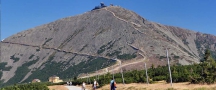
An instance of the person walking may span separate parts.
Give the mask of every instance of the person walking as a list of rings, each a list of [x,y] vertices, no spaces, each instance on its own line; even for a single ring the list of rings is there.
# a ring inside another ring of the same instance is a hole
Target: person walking
[[[118,88],[116,87],[116,83],[113,78],[110,83],[110,90],[117,90],[114,88]]]
[[[72,82],[70,82],[69,86],[73,85],[72,84]]]
[[[85,90],[86,86],[85,82],[83,82],[82,85],[82,90]]]
[[[67,85],[69,85],[69,82],[67,82]]]
[[[97,81],[94,79],[93,86],[93,90],[97,90],[96,89],[98,85]]]

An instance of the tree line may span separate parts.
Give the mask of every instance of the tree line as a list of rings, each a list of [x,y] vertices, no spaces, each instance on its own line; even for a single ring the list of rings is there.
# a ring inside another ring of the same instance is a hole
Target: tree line
[[[202,59],[201,63],[197,64],[187,65],[175,65],[171,66],[172,77],[172,81],[176,83],[179,82],[189,82],[195,84],[212,84],[216,82],[216,63],[214,59],[213,59],[211,55],[210,50],[206,50],[204,55],[204,59]],[[168,66],[158,66],[156,69],[153,64],[151,66],[148,70],[148,77],[149,83],[155,83],[153,82],[158,81],[165,80],[168,84],[170,81],[168,69]],[[124,72],[124,77],[125,83],[144,83],[147,81],[145,72],[147,71],[143,70],[139,70],[141,71],[135,70],[131,71]],[[85,82],[89,84],[93,84],[92,83],[95,78],[99,83],[100,86],[102,86],[110,83],[110,80],[113,78],[111,73],[106,73],[108,74],[98,76],[97,78],[96,76],[92,77],[83,79],[78,79],[74,80],[74,84],[80,84],[83,82]],[[114,78],[117,83],[122,83],[122,78],[121,73],[116,73],[115,75],[114,73]]]

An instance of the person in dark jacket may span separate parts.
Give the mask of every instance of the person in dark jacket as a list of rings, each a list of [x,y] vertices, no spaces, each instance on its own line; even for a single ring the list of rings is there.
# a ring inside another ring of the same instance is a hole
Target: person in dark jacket
[[[115,90],[116,86],[116,83],[113,78],[110,83],[110,90]]]

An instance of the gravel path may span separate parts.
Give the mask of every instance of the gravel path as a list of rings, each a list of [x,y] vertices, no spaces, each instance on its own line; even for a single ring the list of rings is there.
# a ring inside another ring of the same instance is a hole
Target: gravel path
[[[82,90],[80,87],[74,86],[64,86],[70,90]]]

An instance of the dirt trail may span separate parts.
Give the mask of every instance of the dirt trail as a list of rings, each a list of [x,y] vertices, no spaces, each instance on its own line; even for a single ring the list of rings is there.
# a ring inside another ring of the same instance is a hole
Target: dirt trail
[[[113,16],[120,20],[125,22],[127,23],[129,22],[121,18],[116,16],[114,12],[111,11],[106,8],[104,8],[105,10],[113,14]]]
[[[131,23],[132,24],[132,26],[134,29],[137,30],[139,33],[146,34],[146,33],[142,32],[138,28],[134,27],[137,26],[137,27],[141,27],[141,25],[133,22],[129,22],[129,21],[125,20],[117,16],[116,16],[116,14],[113,12],[107,9],[107,7],[103,8],[105,10],[111,13],[112,13],[113,16],[122,21],[126,22],[126,23]],[[132,14],[132,12],[130,12]],[[134,25],[136,25],[134,26]]]
[[[50,49],[61,52],[70,53],[79,55],[86,56],[99,57],[105,58],[110,60],[112,58],[101,56],[88,54],[86,53],[74,52],[68,51],[56,48],[51,47],[37,46],[28,44],[24,44],[18,43],[8,42],[2,41],[2,43],[6,43],[19,45],[32,47],[36,47],[44,49]]]
[[[111,73],[119,70],[120,71],[122,67],[129,66],[127,65],[137,64],[141,62],[145,62],[146,58],[147,57],[142,58],[144,59],[136,60],[136,62],[123,63],[123,65],[120,60],[116,59],[115,60],[119,63],[117,63],[114,65],[101,70],[95,71],[95,73],[88,74],[85,76],[81,76],[78,78],[83,78],[94,77],[92,76],[107,74],[108,72],[112,72]]]
[[[125,22],[128,23],[128,22],[128,21],[121,18],[117,16],[116,15],[115,13],[111,11],[106,8],[104,8],[105,10],[113,14],[113,16],[120,20]],[[133,26],[134,25],[142,26],[140,25],[139,25],[133,22],[129,22],[130,23],[132,24],[133,28],[137,30],[139,30]]]

